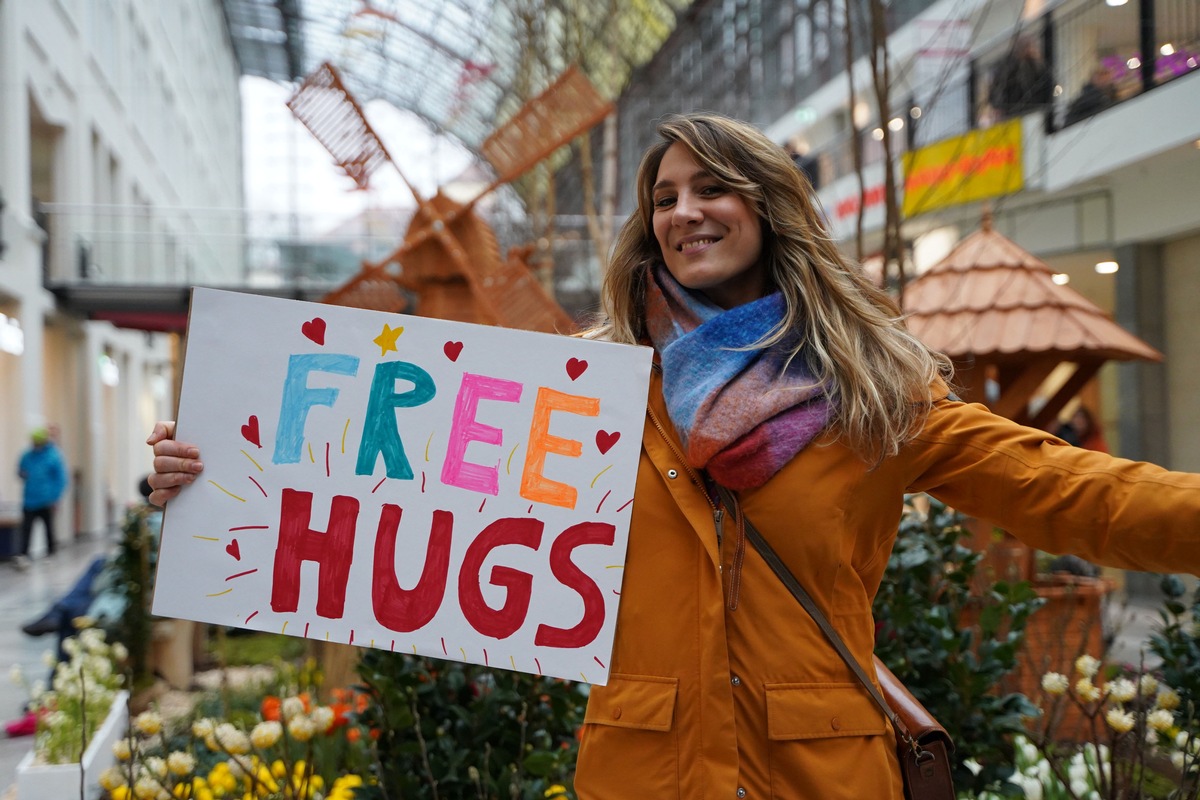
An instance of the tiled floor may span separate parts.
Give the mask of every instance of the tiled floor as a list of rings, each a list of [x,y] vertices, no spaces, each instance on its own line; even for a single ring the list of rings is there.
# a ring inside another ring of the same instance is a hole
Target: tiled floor
[[[23,633],[20,626],[43,614],[58,596],[70,587],[95,556],[112,545],[112,540],[102,537],[92,537],[61,545],[53,558],[36,557],[26,572],[17,571],[10,562],[0,562],[0,667],[6,672],[0,680],[0,721],[11,721],[21,716],[23,707],[28,698],[26,689],[10,680],[8,673],[11,666],[18,665],[28,680],[45,679],[50,671],[42,662],[44,651],[55,648],[56,639],[54,635],[33,638]],[[0,797],[7,797],[15,776],[16,766],[31,746],[32,737],[6,738],[0,730]],[[41,537],[35,532],[35,545]]]
[[[42,662],[43,653],[54,646],[53,634],[34,639],[20,631],[21,625],[40,616],[58,596],[70,587],[94,556],[113,546],[113,538],[93,536],[62,546],[53,558],[37,557],[28,571],[19,572],[8,562],[0,562],[0,669],[18,664],[28,679],[44,678],[49,671]],[[1117,635],[1110,658],[1136,664],[1147,637],[1157,623],[1157,611],[1145,605],[1112,603]],[[15,794],[13,784],[17,764],[24,756],[33,741],[30,737],[7,739],[0,732],[0,800],[10,800]],[[18,718],[27,699],[26,690],[4,676],[0,681],[0,720],[6,721]]]

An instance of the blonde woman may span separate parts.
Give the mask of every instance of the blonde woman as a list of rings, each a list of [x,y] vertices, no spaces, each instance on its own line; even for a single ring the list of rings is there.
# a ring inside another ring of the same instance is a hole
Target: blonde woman
[[[667,117],[638,171],[638,208],[622,229],[604,284],[602,321],[585,335],[653,346],[656,351],[609,684],[591,689],[575,784],[579,798],[783,798],[902,800],[893,733],[887,721],[819,630],[745,539],[744,519],[750,517],[826,614],[860,663],[871,670],[874,633],[872,602],[893,545],[905,493],[927,491],[964,512],[995,522],[1039,549],[1132,569],[1200,572],[1200,478],[1083,450],[955,400],[947,391],[948,363],[906,332],[894,305],[837,252],[811,200],[811,188],[786,154],[753,127],[715,114]],[[196,448],[171,441],[167,424],[154,432],[156,501],[173,497],[200,469]],[[735,491],[734,508],[721,504],[717,485]]]

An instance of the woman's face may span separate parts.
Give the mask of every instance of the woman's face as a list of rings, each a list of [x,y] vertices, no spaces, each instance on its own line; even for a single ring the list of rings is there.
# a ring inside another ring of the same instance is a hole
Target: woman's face
[[[687,147],[678,142],[671,145],[662,158],[653,188],[653,229],[668,271],[684,287],[701,292],[721,308],[730,308],[758,299],[766,293],[768,282],[766,270],[761,261],[763,239],[760,219],[742,196],[724,186],[698,164]]]

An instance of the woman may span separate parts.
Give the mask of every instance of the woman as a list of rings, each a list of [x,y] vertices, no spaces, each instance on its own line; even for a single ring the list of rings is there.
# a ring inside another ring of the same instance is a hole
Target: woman
[[[872,669],[872,601],[891,551],[905,493],[928,491],[953,506],[1001,525],[1037,547],[1132,569],[1200,570],[1200,478],[1086,452],[953,399],[946,390],[947,363],[906,332],[892,303],[843,260],[824,231],[807,183],[785,152],[748,125],[712,114],[667,118],[638,172],[638,209],[621,231],[603,293],[605,320],[587,334],[626,343],[651,343],[656,350],[610,679],[591,691],[575,781],[580,798],[902,798],[893,734],[884,718],[816,626],[745,540],[743,519],[752,519],[837,628],[861,664]],[[170,441],[166,425],[154,432],[156,502],[168,499],[199,470],[195,447]],[[722,508],[715,485],[736,490],[737,508]]]

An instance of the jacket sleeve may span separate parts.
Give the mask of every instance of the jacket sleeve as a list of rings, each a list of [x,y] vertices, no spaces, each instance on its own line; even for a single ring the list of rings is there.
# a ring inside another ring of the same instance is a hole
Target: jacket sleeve
[[[1152,464],[1131,461],[1069,445],[1044,431],[1023,427],[989,412],[984,406],[945,399],[936,402],[924,429],[911,445],[912,469],[909,490],[929,493],[962,512],[995,524],[1029,545],[1055,554],[1072,553],[1098,564],[1135,570],[1200,574],[1200,475],[1168,471]]]

